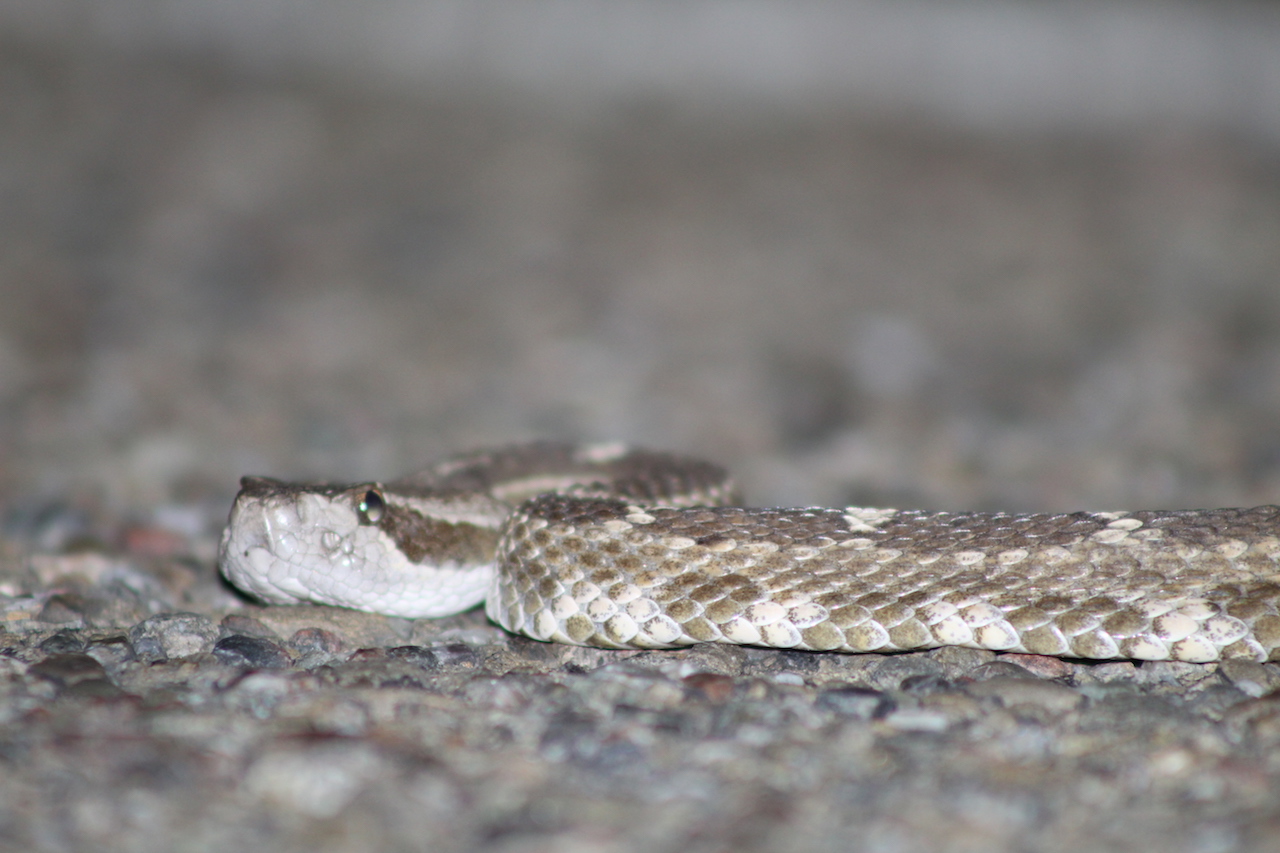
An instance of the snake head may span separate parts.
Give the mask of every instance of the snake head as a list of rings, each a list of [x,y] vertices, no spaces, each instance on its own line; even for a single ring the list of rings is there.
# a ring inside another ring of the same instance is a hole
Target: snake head
[[[219,567],[232,584],[265,602],[277,604],[322,603],[410,617],[448,615],[480,603],[492,577],[497,520],[506,512],[482,499],[441,496],[431,498],[390,492],[381,484],[293,484],[266,477],[244,477],[220,544]]]

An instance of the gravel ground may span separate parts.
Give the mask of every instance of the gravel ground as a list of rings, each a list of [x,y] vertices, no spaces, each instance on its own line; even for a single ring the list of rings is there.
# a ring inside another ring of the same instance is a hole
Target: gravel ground
[[[508,637],[477,613],[418,622],[322,608],[261,608],[234,595],[214,573],[215,541],[240,473],[363,479],[398,475],[445,451],[531,437],[621,439],[710,457],[733,468],[760,504],[865,503],[947,509],[1157,508],[1280,501],[1280,153],[1202,129],[1162,126],[1128,138],[972,138],[927,122],[810,115],[686,115],[643,101],[588,117],[557,117],[502,98],[449,102],[353,91],[329,80],[254,81],[187,60],[123,58],[0,44],[0,763],[0,845],[15,850],[850,851],[1280,850],[1280,664],[1079,663],[966,650],[854,657],[715,647],[640,653],[564,648]]]

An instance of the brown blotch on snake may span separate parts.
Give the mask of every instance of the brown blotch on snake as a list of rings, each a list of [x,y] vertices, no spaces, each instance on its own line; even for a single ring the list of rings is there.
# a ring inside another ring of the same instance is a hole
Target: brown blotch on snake
[[[421,563],[428,559],[436,561],[450,560],[463,565],[482,563],[490,559],[496,548],[499,535],[496,530],[466,522],[446,521],[425,516],[418,510],[410,507],[388,504],[378,524],[379,528],[392,538],[412,563]]]

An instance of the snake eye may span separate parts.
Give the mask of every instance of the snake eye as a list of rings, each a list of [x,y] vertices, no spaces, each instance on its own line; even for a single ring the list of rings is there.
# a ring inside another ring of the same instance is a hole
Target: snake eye
[[[364,495],[357,507],[361,523],[373,525],[378,523],[384,515],[386,507],[384,499],[380,492],[374,489],[369,489]]]

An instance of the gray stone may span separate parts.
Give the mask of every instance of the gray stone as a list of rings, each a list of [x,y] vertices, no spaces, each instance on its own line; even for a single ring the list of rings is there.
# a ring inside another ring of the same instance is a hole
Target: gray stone
[[[279,645],[263,638],[234,634],[217,640],[212,649],[213,656],[223,663],[232,666],[242,666],[254,668],[277,668],[288,667],[292,662],[288,653]]]
[[[1239,660],[1227,660],[1218,665],[1218,673],[1226,680],[1249,696],[1258,697],[1277,689],[1280,685],[1280,667],[1275,664],[1261,664],[1253,661]]]
[[[1079,691],[1058,683],[1027,677],[994,676],[967,686],[965,690],[973,696],[995,698],[1006,708],[1015,709],[1021,706],[1031,706],[1055,713],[1064,713],[1079,707],[1086,699]]]
[[[193,613],[167,613],[147,618],[132,627],[129,632],[129,640],[137,657],[146,660],[163,660],[173,658],[185,658],[211,651],[219,636],[219,628],[207,617]]]

